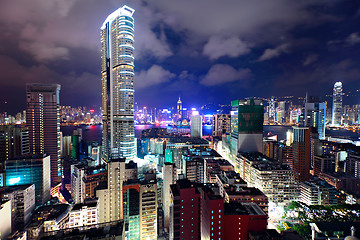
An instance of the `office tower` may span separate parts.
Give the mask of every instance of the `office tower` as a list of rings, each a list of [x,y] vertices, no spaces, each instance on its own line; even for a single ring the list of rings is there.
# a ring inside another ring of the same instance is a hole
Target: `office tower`
[[[275,114],[276,116],[275,109],[275,102],[274,97],[271,97],[271,99],[269,103],[269,118],[272,118],[273,122],[275,118],[276,117]]]
[[[5,164],[6,176],[6,186],[10,186],[28,184],[35,184],[35,195],[36,206],[46,203],[50,198],[50,193],[51,183],[50,172],[51,160],[50,156],[39,156],[35,156],[6,160]]]
[[[73,159],[80,160],[80,152],[82,136],[82,130],[83,129],[79,128],[75,130],[74,129],[72,136],[71,135],[72,151],[72,157]]]
[[[60,153],[60,118],[59,97],[60,85],[56,84],[48,84],[34,83],[32,84],[27,84],[27,96],[26,119],[26,124],[29,129],[30,147],[31,154],[46,154],[50,155],[51,167],[51,179],[53,186],[60,181],[61,172]]]
[[[134,159],[136,152],[134,136],[134,20],[132,16],[135,10],[125,5],[108,16],[101,28],[101,63],[102,85],[102,103],[103,125],[103,153],[106,160],[113,158],[125,157],[127,161]]]
[[[179,99],[177,102],[177,110],[178,118],[181,119],[182,117],[182,103],[180,99],[180,96]]]
[[[5,160],[21,156],[27,155],[30,153],[29,138],[29,132],[27,127],[16,125],[0,125],[0,175],[4,175]],[[1,179],[0,181],[0,186],[4,185],[3,184]]]
[[[174,159],[172,150],[170,149],[165,149],[165,162],[172,163],[174,163]]]
[[[176,184],[171,185],[170,187],[172,203],[171,207],[170,226],[169,233],[170,231],[170,239],[178,240],[183,239],[200,239],[200,193],[196,184],[191,182],[187,179],[180,179],[182,180],[177,180]]]
[[[311,133],[311,129],[307,127],[293,127],[293,145],[292,143],[293,151],[293,168],[295,179],[299,180],[300,181],[305,181],[309,180],[310,174],[311,147],[310,137]]]
[[[21,230],[24,226],[28,224],[31,219],[31,214],[35,207],[35,184],[28,184],[26,185],[22,185],[6,187],[0,187],[0,202],[11,200],[12,207],[12,218],[11,223],[12,221],[13,232]]]
[[[332,125],[341,125],[342,117],[342,84],[341,82],[337,82],[334,84],[333,93],[333,97],[332,116]]]
[[[233,109],[231,112],[231,148],[235,151],[262,152],[263,126],[264,113],[262,100],[249,99],[247,100],[235,100],[231,102]]]
[[[229,114],[215,114],[213,118],[213,136],[221,137],[222,135],[226,133],[230,133],[231,127],[230,129],[231,123],[231,115]]]
[[[164,226],[165,228],[169,228],[170,222],[170,206],[171,202],[170,195],[170,185],[175,184],[177,175],[176,173],[176,169],[175,164],[171,163],[164,163],[163,170],[162,168],[163,180],[163,185],[162,198],[163,202],[164,220]]]
[[[304,110],[302,116],[302,122],[303,126],[308,127],[315,127],[319,135],[319,139],[324,140],[325,138],[325,126],[326,106],[326,102],[322,102],[319,97],[306,96],[306,97],[304,105]]]
[[[198,115],[193,115],[192,114],[190,123],[191,133],[191,137],[202,137],[202,116]]]
[[[280,101],[278,106],[277,117],[277,122],[281,124],[285,122],[286,122],[286,111],[285,106],[286,102],[284,101]]]

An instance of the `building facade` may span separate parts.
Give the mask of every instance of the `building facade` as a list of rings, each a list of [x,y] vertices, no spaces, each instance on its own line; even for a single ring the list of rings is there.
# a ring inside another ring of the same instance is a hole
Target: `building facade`
[[[27,96],[26,117],[26,124],[29,129],[30,150],[31,154],[46,154],[50,155],[51,165],[51,179],[53,186],[60,181],[61,172],[60,151],[60,119],[59,94],[61,86],[58,84],[51,84],[34,83],[26,85]]]
[[[231,147],[236,151],[262,152],[263,128],[264,116],[263,101],[254,99],[249,99],[245,100],[235,100],[231,102],[233,109],[231,112]]]
[[[311,153],[311,145],[310,136],[311,132],[310,128],[306,127],[293,127],[294,138],[292,146],[293,150],[293,168],[295,179],[301,181],[305,181],[309,180],[310,176]]]
[[[213,136],[220,137],[224,134],[226,133],[230,133],[231,127],[230,129],[231,123],[231,115],[229,114],[215,114],[213,118]]]
[[[6,186],[11,186],[27,184],[35,184],[35,200],[37,206],[41,205],[47,202],[50,198],[51,181],[50,176],[50,156],[33,156],[31,157],[12,159],[5,161],[6,181]]]

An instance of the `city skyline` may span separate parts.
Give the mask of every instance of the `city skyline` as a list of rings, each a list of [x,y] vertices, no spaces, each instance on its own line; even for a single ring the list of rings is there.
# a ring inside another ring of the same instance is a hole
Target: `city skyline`
[[[337,2],[327,2],[307,1],[302,3],[286,2],[280,0],[256,4],[249,1],[229,1],[222,3],[201,1],[196,3],[190,1],[179,3],[136,1],[89,3],[85,4],[82,0],[43,4],[42,0],[38,0],[31,4],[18,1],[1,3],[1,28],[5,34],[0,37],[0,68],[4,71],[0,81],[0,112],[9,111],[19,111],[25,107],[25,84],[29,82],[48,82],[61,84],[63,88],[61,92],[61,105],[86,106],[99,106],[101,102],[101,78],[98,58],[100,54],[99,27],[104,18],[120,6],[127,4],[136,10],[135,16],[138,20],[135,26],[135,32],[139,37],[135,44],[135,83],[135,100],[139,105],[162,106],[164,102],[176,101],[174,96],[181,96],[182,102],[192,102],[196,105],[202,105],[210,102],[219,103],[230,103],[230,100],[254,96],[284,96],[289,95],[304,96],[306,91],[311,95],[320,95],[331,94],[333,84],[338,81],[343,82],[344,91],[360,89],[358,64],[360,60],[354,53],[360,43],[359,28],[359,3],[355,1]]]

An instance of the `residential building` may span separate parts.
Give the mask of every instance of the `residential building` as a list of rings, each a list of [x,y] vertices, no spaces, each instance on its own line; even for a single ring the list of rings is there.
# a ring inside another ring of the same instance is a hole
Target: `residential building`
[[[295,180],[293,172],[289,166],[284,164],[280,164],[271,162],[267,162],[263,163],[259,163],[252,165],[251,170],[251,180],[248,182],[249,186],[257,188],[262,192],[268,197],[269,202],[273,202],[277,204],[288,204],[294,201],[298,200],[299,196],[298,184]]]
[[[95,200],[82,203],[75,204],[74,206],[69,213],[68,229],[69,228],[86,227],[92,225],[97,224],[98,216],[98,212],[97,201],[95,198]]]
[[[215,114],[213,117],[213,132],[212,136],[215,137],[220,137],[224,134],[226,133],[230,133],[231,129],[231,115],[229,114]]]

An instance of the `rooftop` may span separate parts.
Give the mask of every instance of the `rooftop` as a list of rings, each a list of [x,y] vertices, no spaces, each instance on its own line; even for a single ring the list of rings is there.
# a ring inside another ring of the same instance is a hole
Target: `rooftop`
[[[182,144],[187,145],[202,144],[207,145],[210,143],[206,140],[201,138],[187,137],[170,137],[169,140],[168,145],[171,144]]]
[[[289,165],[276,163],[274,162],[264,162],[260,163],[257,163],[251,166],[261,171],[266,171],[283,170],[287,170],[291,171],[291,167]]]
[[[95,201],[92,202],[80,203],[74,205],[74,208],[73,206],[72,211],[76,211],[82,209],[84,207],[89,207],[87,208],[95,207],[97,206],[97,202]]]
[[[21,191],[25,190],[35,184],[26,184],[24,185],[16,185],[12,186],[0,187],[0,193],[2,194],[11,193],[17,191]]]
[[[224,203],[224,214],[227,215],[266,215],[256,203],[246,203],[234,202]]]
[[[269,161],[274,161],[274,160],[266,156],[259,152],[247,152],[239,151],[237,156],[241,158],[245,158],[250,161],[264,162]]]

